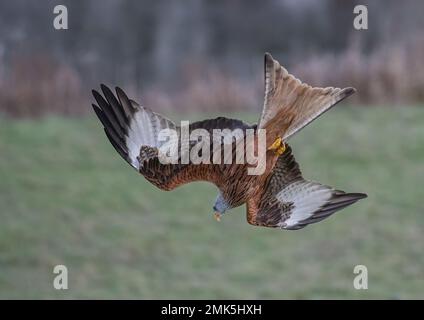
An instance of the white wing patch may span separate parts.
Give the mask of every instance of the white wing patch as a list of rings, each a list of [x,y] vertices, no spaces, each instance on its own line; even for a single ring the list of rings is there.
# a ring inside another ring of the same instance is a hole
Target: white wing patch
[[[136,111],[129,123],[128,134],[125,141],[128,148],[128,154],[132,164],[138,169],[139,165],[137,157],[139,156],[141,146],[160,147],[160,143],[158,137],[161,130],[166,129],[175,129],[176,127],[174,123],[167,119],[143,107],[138,107],[137,113]]]
[[[288,203],[292,203],[293,205],[292,211],[290,217],[286,220],[280,222],[279,226],[283,228],[286,227],[291,227],[306,219],[310,218],[313,214],[327,203],[330,199],[332,195],[332,188],[313,182],[301,180],[288,185],[277,194],[276,197],[280,202]]]
[[[106,86],[102,84],[101,88],[103,96],[95,90],[91,91],[98,105],[93,104],[93,109],[104,127],[105,132],[109,140],[117,152],[134,168],[140,170],[139,158],[142,147],[145,146],[150,150],[153,148],[158,148],[166,142],[158,139],[162,130],[173,130],[177,131],[177,126],[171,121],[160,115],[155,113],[148,109],[138,105],[137,103],[129,99],[122,89],[116,87],[116,95]]]

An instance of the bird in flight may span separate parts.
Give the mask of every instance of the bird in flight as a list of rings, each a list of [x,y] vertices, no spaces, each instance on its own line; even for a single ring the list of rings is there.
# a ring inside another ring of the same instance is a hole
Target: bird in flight
[[[257,124],[252,125],[239,120],[221,117],[191,123],[188,127],[189,133],[200,128],[212,135],[215,129],[245,130],[250,128],[257,136],[261,129],[266,131],[264,173],[257,175],[248,174],[248,164],[235,162],[224,163],[209,161],[194,163],[191,159],[186,163],[181,160],[181,154],[176,162],[169,163],[161,161],[159,151],[164,142],[159,138],[161,130],[168,129],[175,130],[178,136],[182,135],[182,127],[128,98],[121,88],[116,88],[116,96],[106,85],[100,85],[103,95],[93,89],[93,95],[98,105],[93,104],[94,111],[103,125],[108,139],[122,158],[150,182],[162,190],[171,190],[181,185],[195,181],[206,181],[215,184],[219,191],[213,209],[217,220],[230,209],[246,204],[246,213],[248,224],[291,230],[296,230],[321,220],[367,196],[363,193],[347,193],[322,184],[304,179],[287,140],[304,127],[336,104],[355,92],[354,88],[312,87],[302,82],[286,71],[270,54],[266,52],[264,61],[265,71],[265,95],[262,113]],[[235,137],[230,144],[232,149],[236,148],[238,141]],[[190,141],[188,149],[195,147]]]

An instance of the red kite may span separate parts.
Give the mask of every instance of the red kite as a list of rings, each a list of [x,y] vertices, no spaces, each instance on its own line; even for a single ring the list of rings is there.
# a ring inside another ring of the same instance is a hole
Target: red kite
[[[302,228],[309,224],[318,222],[367,196],[362,193],[347,193],[322,184],[304,179],[290,147],[285,143],[289,138],[312,121],[338,103],[355,92],[354,88],[316,88],[303,83],[292,75],[267,53],[265,57],[265,96],[263,109],[258,124],[251,125],[239,120],[222,117],[195,122],[189,125],[188,131],[192,132],[197,129],[202,129],[212,135],[214,129],[251,129],[255,132],[266,129],[266,160],[264,173],[259,175],[248,175],[248,164],[207,162],[198,164],[192,162],[164,163],[160,161],[159,150],[163,143],[159,138],[160,132],[165,129],[175,130],[179,137],[183,129],[170,120],[130,100],[120,88],[116,88],[116,97],[107,86],[101,85],[103,96],[93,89],[93,94],[97,102],[93,107],[104,128],[107,137],[118,153],[135,169],[154,185],[163,190],[171,190],[181,185],[194,181],[207,181],[216,185],[220,190],[213,208],[217,219],[229,209],[246,204],[247,222],[253,225],[271,227],[293,230]],[[235,138],[231,143],[234,150],[238,142]],[[191,141],[188,148],[194,148]]]

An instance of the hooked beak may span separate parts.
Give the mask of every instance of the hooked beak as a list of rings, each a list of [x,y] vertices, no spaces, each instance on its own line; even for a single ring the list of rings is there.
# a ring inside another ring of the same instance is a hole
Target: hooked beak
[[[219,222],[221,221],[221,213],[219,212],[215,212],[214,215],[214,217],[218,223]]]

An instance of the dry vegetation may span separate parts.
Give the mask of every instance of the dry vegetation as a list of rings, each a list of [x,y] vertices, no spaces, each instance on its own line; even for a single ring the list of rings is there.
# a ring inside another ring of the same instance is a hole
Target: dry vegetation
[[[77,114],[85,111],[87,102],[82,98],[81,83],[81,79],[78,73],[64,63],[60,63],[47,55],[40,54],[33,56],[27,55],[17,56],[12,59],[9,68],[0,68],[5,71],[0,76],[0,111],[13,116],[38,116],[45,113],[72,114]]]
[[[365,55],[358,41],[352,41],[352,45],[339,55],[329,54],[312,55],[304,61],[288,66],[288,70],[304,81],[313,85],[326,86],[330,85],[345,86],[353,86],[359,90],[351,102],[359,103],[363,105],[383,105],[418,104],[424,102],[424,37],[416,37],[399,45],[384,45]],[[36,55],[23,55],[14,57],[8,67],[2,66],[0,77],[0,111],[13,116],[37,116],[48,113],[71,115],[83,114],[90,110],[90,102],[88,96],[90,87],[85,85],[81,75],[73,68],[65,62],[60,62],[45,53]],[[240,110],[257,110],[263,94],[263,82],[261,77],[257,75],[246,81],[210,66],[204,66],[200,69],[192,65],[187,65],[187,76],[178,90],[162,90],[154,86],[142,92],[143,104],[162,110],[198,111],[221,110],[235,111]],[[138,91],[130,86],[128,87],[131,94]]]
[[[360,43],[352,40],[352,45],[342,54],[337,56],[331,55],[315,56],[294,68],[293,72],[304,81],[317,85],[325,85],[352,86],[358,89],[358,94],[355,95],[356,102],[363,104],[397,105],[402,104],[415,104],[422,103],[424,99],[424,37],[415,37],[407,41],[393,45],[383,45],[373,52],[367,55],[362,52]]]

